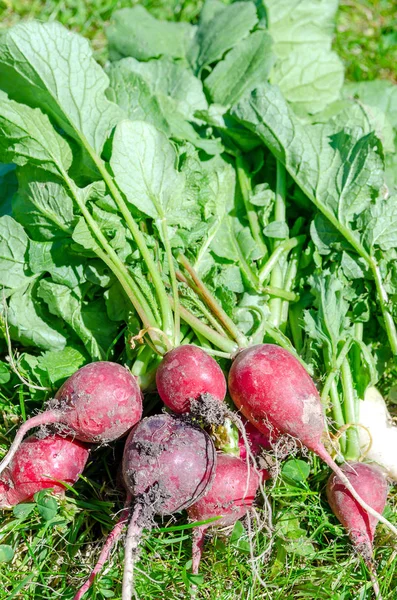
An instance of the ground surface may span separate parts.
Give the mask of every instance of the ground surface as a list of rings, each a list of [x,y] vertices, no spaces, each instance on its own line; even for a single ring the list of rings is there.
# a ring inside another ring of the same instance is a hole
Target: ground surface
[[[270,493],[275,525],[275,544],[268,563],[259,569],[265,587],[255,580],[248,562],[249,550],[245,531],[239,524],[228,539],[220,535],[208,538],[200,576],[193,580],[190,574],[190,547],[191,531],[180,521],[166,520],[144,540],[136,575],[136,594],[143,600],[188,598],[192,582],[198,584],[197,599],[220,600],[255,599],[289,600],[301,598],[343,600],[372,598],[367,571],[361,560],[352,553],[346,537],[322,499],[327,473],[313,456],[303,459],[310,465],[310,472],[296,470],[300,463],[294,463],[293,478],[280,477]],[[0,560],[11,559],[9,547],[15,549],[14,559],[0,565],[0,599],[43,600],[60,598],[71,600],[77,587],[83,582],[98,554],[105,535],[109,532],[115,515],[122,505],[122,494],[117,488],[115,475],[121,452],[120,443],[118,447],[92,454],[90,465],[84,477],[60,504],[57,513],[47,514],[39,505],[6,517],[0,527]],[[369,80],[379,77],[397,82],[397,8],[394,0],[352,0],[343,2],[339,11],[335,48],[345,61],[348,79]],[[6,27],[28,18],[58,20],[92,40],[97,60],[106,61],[106,45],[103,28],[114,9],[131,4],[128,0],[104,0],[78,1],[0,0],[0,27]],[[395,599],[397,591],[397,554],[385,529],[379,526],[376,542],[376,561],[384,599]],[[121,543],[108,566],[88,596],[91,600],[120,599],[123,551]],[[201,8],[201,1],[143,0],[143,4],[159,18],[193,20]],[[6,409],[8,416],[0,430],[4,448],[13,435],[12,414],[23,414],[28,394],[17,388],[14,398],[0,397],[0,409]],[[257,540],[256,555],[268,548],[269,540],[261,534]],[[387,509],[388,518],[393,514],[393,497]]]

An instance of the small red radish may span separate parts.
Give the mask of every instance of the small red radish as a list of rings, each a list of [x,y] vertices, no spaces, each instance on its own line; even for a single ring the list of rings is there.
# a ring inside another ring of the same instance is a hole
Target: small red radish
[[[89,450],[87,446],[79,441],[57,435],[50,435],[44,438],[31,436],[24,440],[17,450],[7,469],[3,473],[0,482],[0,508],[7,508],[32,499],[35,493],[51,487],[57,494],[64,494],[65,488],[61,482],[67,483],[71,485],[75,483],[85,467],[89,454]]]
[[[115,440],[123,436],[140,420],[142,413],[142,395],[136,379],[129,370],[115,363],[104,361],[99,361],[85,366],[78,370],[61,386],[54,399],[49,402],[46,411],[26,421],[20,428],[6,456],[0,464],[0,474],[10,462],[27,431],[35,427],[57,423],[57,428],[83,442],[96,443],[103,443]]]
[[[335,473],[333,473],[327,482],[327,497],[332,511],[347,531],[354,547],[362,557],[368,568],[376,598],[381,599],[378,581],[372,560],[373,550],[373,541],[378,519],[364,511]],[[341,469],[360,496],[364,500],[378,513],[382,513],[386,505],[388,490],[388,485],[385,477],[379,467],[373,464],[366,464],[355,462],[350,462],[342,465]]]
[[[253,424],[245,419],[242,419],[248,441],[253,455],[256,456],[264,449],[268,450],[272,448],[272,445],[276,440],[269,427],[266,433],[264,424],[261,431]],[[240,458],[245,459],[247,455],[246,446],[244,440],[240,433],[238,442],[240,453]]]
[[[190,520],[195,521],[204,521],[218,516],[222,518],[211,524],[196,527],[193,533],[192,572],[197,575],[202,554],[204,537],[207,528],[213,526],[217,527],[231,525],[244,516],[253,504],[259,485],[259,475],[251,468],[249,474],[247,462],[237,457],[228,454],[218,453],[215,478],[211,488],[208,493],[187,509]]]
[[[253,346],[238,353],[234,360],[229,373],[229,392],[235,404],[245,417],[255,424],[260,430],[271,425],[278,432],[291,435],[324,460],[344,484],[363,509],[383,523],[397,536],[397,528],[381,515],[362,499],[345,474],[328,453],[322,442],[325,426],[325,420],[319,394],[310,376],[298,360],[287,350],[272,344],[262,344]]]
[[[367,563],[371,563],[373,551],[373,542],[375,530],[378,520],[375,516],[370,515],[360,506],[334,472],[330,477],[327,484],[327,497],[332,511],[347,531],[354,546]],[[341,469],[362,498],[377,512],[382,513],[386,504],[388,492],[388,485],[386,479],[380,469],[374,465],[355,462],[342,464]]]
[[[157,390],[163,402],[169,409],[178,414],[189,412],[191,400],[197,400],[202,394],[209,394],[217,400],[223,401],[226,394],[226,381],[222,371],[217,362],[202,349],[193,345],[182,345],[168,352],[164,357],[157,371],[156,378]]]
[[[151,529],[153,515],[167,515],[189,507],[206,493],[212,484],[215,475],[216,459],[216,451],[210,436],[201,429],[183,420],[174,418],[169,415],[163,414],[146,418],[136,425],[127,438],[123,458],[123,476],[126,487],[134,498],[134,508],[128,528],[125,551],[125,563],[122,596],[123,600],[131,600],[133,588],[133,568],[140,539],[144,528]]]

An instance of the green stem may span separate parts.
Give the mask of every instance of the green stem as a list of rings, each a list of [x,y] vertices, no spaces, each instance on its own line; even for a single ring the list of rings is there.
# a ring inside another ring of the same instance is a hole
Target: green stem
[[[370,266],[373,273],[378,294],[382,313],[391,349],[395,356],[397,353],[397,333],[396,326],[389,308],[389,301],[387,293],[384,287],[379,268],[373,257],[370,262]]]
[[[199,298],[189,298],[195,305],[200,311],[214,329],[216,331],[226,339],[230,339],[226,334],[224,330],[220,324],[212,314],[210,311]]]
[[[269,286],[262,287],[262,292],[271,296],[277,297],[286,300],[288,305],[289,302],[297,302],[299,299],[299,295],[293,292],[281,288],[277,288]]]
[[[132,215],[120,192],[100,157],[98,157],[91,147],[87,145],[87,149],[108,189],[124,218],[131,232],[150,273],[159,301],[162,318],[162,328],[164,332],[168,337],[172,337],[173,331],[173,318],[164,284],[161,277],[158,267],[155,263],[146,244],[144,237]]]
[[[352,367],[353,373],[359,374],[362,370],[361,359],[361,350],[360,345],[356,343],[352,349],[351,357]],[[354,324],[354,336],[356,340],[363,340],[363,322],[358,322]]]
[[[291,307],[290,306],[289,315],[289,327],[291,334],[294,346],[299,354],[302,352],[303,346],[303,342],[302,327],[299,321],[300,321],[302,314],[302,306],[298,303]]]
[[[193,329],[198,332],[210,342],[221,350],[229,354],[233,354],[238,350],[238,346],[232,341],[219,334],[215,331],[206,325],[191,313],[184,306],[180,305],[180,309],[181,319],[187,323]],[[173,302],[172,298],[168,298],[172,307]]]
[[[276,222],[286,222],[286,170],[284,165],[279,161],[277,161],[276,194],[274,216]],[[270,285],[273,287],[283,287],[284,280],[283,265],[283,258],[281,253],[271,273],[270,280]],[[271,314],[270,319],[275,327],[279,327],[281,319],[282,300],[279,298],[272,298],[269,303],[270,313]],[[282,240],[278,239],[274,239],[273,250],[274,251],[282,244]]]
[[[344,362],[351,347],[353,341],[350,337],[344,344],[337,358],[334,362],[332,367],[329,371],[327,377],[325,381],[321,395],[321,399],[325,410],[327,409],[328,405],[328,401],[329,391],[337,375],[339,375],[342,365]],[[329,363],[330,361],[328,354],[325,350],[324,353],[324,360],[325,364]]]
[[[298,247],[292,250],[284,281],[284,288],[287,293],[291,293],[291,290],[295,282],[299,267],[300,256],[301,252],[301,247]],[[288,320],[289,302],[295,301],[287,298],[285,299],[288,300],[282,303],[281,312],[280,328],[284,333]]]
[[[259,273],[259,279],[261,283],[266,279],[267,279],[277,263],[284,252],[288,252],[295,247],[303,244],[306,238],[306,235],[301,235],[294,238],[287,239],[280,243],[271,255],[268,260],[265,264],[261,269]]]
[[[74,183],[65,172],[63,176],[68,185],[69,190],[74,200],[77,204],[87,224],[103,250],[97,248],[96,253],[105,263],[117,277],[130,300],[139,316],[145,328],[158,327],[158,324],[148,303],[134,280],[128,272],[125,266],[109,243],[90,213],[87,207],[80,197]]]
[[[239,330],[217,301],[213,296],[190,264],[186,257],[179,255],[178,260],[182,266],[186,269],[193,281],[199,294],[206,304],[222,325],[231,335],[240,347],[244,347],[248,346],[248,339]]]
[[[148,365],[155,355],[149,346],[145,345],[139,350],[138,355],[134,362],[134,363],[130,370],[133,375],[137,377],[141,377],[146,373]]]
[[[205,350],[209,355],[214,356],[221,358],[225,358],[226,359],[231,360],[232,356],[230,353],[219,351],[214,349],[210,347],[206,347]]]
[[[210,344],[206,338],[199,332],[195,330],[194,330],[196,337],[199,343],[198,346],[206,350],[207,352],[210,347],[211,347]]]
[[[236,159],[236,167],[239,184],[247,215],[252,236],[265,257],[268,253],[268,249],[264,240],[257,213],[254,207],[250,201],[250,194],[252,191],[251,181],[247,174],[247,167],[246,162],[240,155]]]
[[[169,269],[172,291],[174,302],[174,344],[176,348],[180,343],[180,307],[178,291],[178,287],[174,265],[174,260],[168,235],[166,219],[164,217],[161,222],[162,231]]]
[[[185,284],[189,288],[195,292],[195,296],[191,296],[187,297],[191,302],[193,302],[207,320],[218,333],[228,339],[228,337],[222,326],[216,319],[201,299],[198,288],[195,285],[189,278],[189,280],[178,270],[176,273],[177,279]]]
[[[341,379],[343,394],[343,411],[346,424],[350,424],[354,425],[357,422],[356,407],[356,399],[353,385],[353,381],[349,363],[346,357],[342,364],[341,371]],[[360,455],[360,449],[357,428],[353,426],[346,431],[346,448],[344,456],[345,456],[346,460],[357,460]]]
[[[341,429],[345,425],[344,420],[343,413],[340,400],[339,398],[337,382],[333,380],[330,387],[329,393],[331,401],[332,412],[333,424],[337,431]],[[346,448],[346,433],[342,433],[339,438],[339,443],[341,454],[345,456]]]

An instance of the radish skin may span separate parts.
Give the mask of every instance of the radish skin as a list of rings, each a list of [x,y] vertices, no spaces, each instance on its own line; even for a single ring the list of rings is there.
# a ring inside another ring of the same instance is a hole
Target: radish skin
[[[377,577],[373,563],[373,540],[378,519],[364,511],[334,472],[329,479],[326,488],[328,501],[333,512],[347,531],[353,545],[362,557],[368,568],[376,598],[382,600]],[[379,513],[382,513],[386,505],[388,490],[388,485],[385,477],[377,465],[353,462],[342,465],[341,469],[362,498]]]
[[[246,418],[255,424],[258,429],[268,428],[269,424],[278,432],[291,435],[316,454],[334,471],[363,509],[383,523],[397,536],[397,528],[362,499],[344,473],[331,457],[322,443],[322,438],[325,428],[325,419],[319,394],[311,378],[299,361],[287,350],[272,344],[260,344],[240,351],[235,358],[229,373],[229,392],[236,406]]]
[[[352,542],[368,565],[372,560],[374,534],[378,519],[372,515],[368,515],[356,501],[334,472],[330,477],[327,484],[327,497],[332,511],[347,531]],[[386,479],[379,468],[374,465],[354,462],[342,464],[341,469],[363,499],[374,508],[376,512],[382,513],[386,504],[388,492],[388,485]]]
[[[140,420],[142,413],[142,395],[136,379],[129,370],[115,363],[104,361],[99,361],[85,366],[74,373],[61,387],[53,400],[48,403],[48,410],[27,420],[20,428],[7,454],[0,464],[0,473],[5,469],[12,459],[26,433],[34,427],[52,424],[57,424],[57,428],[81,441],[91,443],[105,443],[116,440],[124,435]]]
[[[0,508],[10,508],[22,502],[32,500],[34,494],[42,490],[51,488],[55,493],[63,495],[65,490],[62,481],[71,485],[75,483],[83,471],[89,456],[89,448],[81,442],[57,435],[50,435],[44,438],[31,436],[24,440],[13,457],[7,469],[3,472],[0,482]]]
[[[133,589],[133,572],[140,538],[144,528],[151,529],[154,514],[167,515],[187,508],[202,497],[210,488],[214,479],[217,458],[214,445],[209,435],[201,429],[183,420],[163,414],[145,418],[136,425],[127,438],[123,458],[123,477],[125,486],[134,498],[133,512],[127,531],[122,600],[130,600]]]
[[[201,348],[191,345],[182,345],[172,350],[165,355],[156,373],[156,383],[158,392],[165,405],[176,414],[180,414],[189,412],[191,401],[199,399],[204,394],[209,394],[215,399],[223,401],[226,394],[226,379],[218,363]]]
[[[262,449],[270,450],[276,440],[269,428],[265,434],[265,427],[263,426],[261,431],[253,424],[245,419],[242,420],[245,429],[246,435],[253,455],[256,456],[260,453]],[[240,454],[240,458],[246,459],[247,454],[244,440],[240,433],[238,443]]]
[[[255,499],[259,486],[259,475],[251,468],[248,474],[248,466],[246,461],[234,456],[222,453],[218,453],[215,479],[208,493],[187,509],[190,521],[203,521],[220,516],[221,518],[212,524],[204,525],[195,528],[193,534],[192,563],[192,571],[194,575],[198,573],[202,554],[205,531],[212,526],[217,527],[231,525],[244,516],[251,507]],[[249,474],[248,487],[247,478]]]

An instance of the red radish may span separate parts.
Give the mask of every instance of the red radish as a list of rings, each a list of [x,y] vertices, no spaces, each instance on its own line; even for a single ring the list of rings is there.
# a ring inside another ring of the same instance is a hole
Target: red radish
[[[333,512],[341,523],[345,527],[354,546],[368,564],[372,559],[374,534],[378,519],[364,511],[337,476],[333,473],[327,482],[327,498]],[[353,462],[342,464],[341,469],[362,498],[379,513],[383,512],[386,504],[388,492],[388,484],[380,469],[374,465]]]
[[[216,527],[231,525],[244,516],[253,504],[259,485],[259,475],[251,468],[248,476],[248,467],[247,462],[228,454],[218,453],[215,478],[211,488],[207,494],[188,508],[189,518],[193,521],[203,521],[219,516],[223,517],[212,524],[195,527],[193,534],[193,550],[192,555],[193,559],[192,570],[194,574],[198,573],[202,553],[205,531],[212,525]]]
[[[197,400],[202,394],[209,394],[218,400],[223,401],[226,394],[226,381],[222,371],[217,362],[202,349],[193,345],[182,345],[172,350],[166,354],[157,371],[156,378],[157,390],[163,402],[169,409],[178,414],[189,412],[191,400]]]
[[[67,483],[71,485],[75,483],[82,472],[88,459],[89,453],[88,447],[81,442],[57,435],[50,435],[44,438],[31,436],[22,442],[8,467],[4,472],[0,481],[0,508],[13,507],[21,502],[31,500],[35,493],[44,489],[51,488],[58,494],[64,494],[65,488],[61,482]]]
[[[372,559],[374,535],[378,519],[364,511],[334,472],[327,482],[327,497],[332,511],[347,531],[352,543],[365,562],[369,570],[375,595],[380,600],[381,600],[379,585]],[[382,513],[386,505],[388,490],[388,485],[385,477],[378,466],[354,462],[342,464],[341,469],[359,494],[377,513]]]
[[[253,424],[245,419],[242,420],[245,429],[246,435],[253,455],[255,456],[259,454],[263,448],[267,450],[271,449],[273,444],[276,440],[269,427],[266,433],[264,424],[261,431]],[[247,455],[246,446],[244,440],[240,433],[238,442],[240,453],[240,458],[245,459]]]
[[[136,379],[129,370],[115,363],[103,361],[89,364],[81,368],[64,383],[57,393],[54,400],[50,401],[46,411],[26,421],[20,428],[8,453],[0,464],[0,474],[10,462],[27,431],[38,426],[57,423],[59,429],[81,441],[93,443],[109,442],[120,438],[140,420],[142,413],[142,395]]]
[[[126,542],[122,600],[131,600],[133,588],[133,566],[143,529],[151,527],[153,516],[171,514],[188,507],[199,500],[208,490],[215,476],[216,458],[215,448],[209,435],[202,430],[182,420],[174,418],[169,415],[163,414],[146,418],[136,425],[127,438],[123,458],[123,476],[126,487],[134,498],[134,510],[129,524]]]
[[[270,424],[278,432],[291,435],[324,460],[344,484],[363,509],[383,523],[397,536],[397,528],[381,515],[362,499],[345,474],[328,453],[322,442],[325,426],[325,420],[319,394],[311,378],[299,361],[287,350],[272,344],[259,344],[243,350],[237,354],[229,372],[229,392],[235,404],[244,416],[265,432]]]

